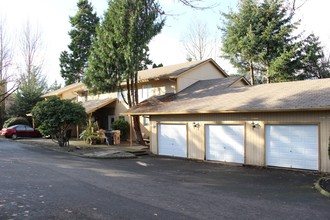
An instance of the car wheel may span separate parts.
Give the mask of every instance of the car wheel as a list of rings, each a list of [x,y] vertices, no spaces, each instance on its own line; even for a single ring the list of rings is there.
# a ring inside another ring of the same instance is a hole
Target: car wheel
[[[12,139],[17,139],[17,135],[16,134],[12,134]]]

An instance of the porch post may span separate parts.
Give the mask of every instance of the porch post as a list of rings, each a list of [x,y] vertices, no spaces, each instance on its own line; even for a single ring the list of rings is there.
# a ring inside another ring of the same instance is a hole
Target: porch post
[[[79,139],[79,127],[77,123],[76,127],[76,131],[77,137],[76,137],[78,141]]]
[[[132,142],[133,134],[133,129],[132,131],[133,127],[132,117],[133,116],[129,115],[130,125],[130,147],[132,147],[132,143],[133,141]]]

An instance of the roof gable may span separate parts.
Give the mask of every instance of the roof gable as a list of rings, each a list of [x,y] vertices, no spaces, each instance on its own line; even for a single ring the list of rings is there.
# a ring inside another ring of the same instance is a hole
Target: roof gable
[[[86,112],[86,113],[90,114],[101,108],[102,108],[112,103],[118,99],[114,98],[105,98],[107,99],[97,100],[93,100],[87,101],[82,103],[82,106],[85,108]]]
[[[59,96],[68,91],[79,88],[84,86],[84,84],[80,82],[78,83],[74,83],[59,89],[45,94],[40,97],[44,98],[52,96]]]
[[[216,67],[219,71],[219,73],[226,77],[229,75],[212,59],[208,59],[206,60],[201,60],[197,61],[189,62],[173,65],[144,70],[139,71],[138,73],[138,77],[139,81],[155,79],[159,79],[176,78],[183,74],[184,74],[198,67],[207,63],[210,63]]]

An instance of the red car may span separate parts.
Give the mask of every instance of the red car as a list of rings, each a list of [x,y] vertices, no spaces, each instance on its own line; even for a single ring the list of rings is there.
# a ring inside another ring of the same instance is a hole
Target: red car
[[[15,125],[7,128],[3,128],[1,131],[1,135],[2,135],[8,138],[11,137],[12,139],[16,139],[18,137],[41,137],[41,133],[38,130],[26,125]]]

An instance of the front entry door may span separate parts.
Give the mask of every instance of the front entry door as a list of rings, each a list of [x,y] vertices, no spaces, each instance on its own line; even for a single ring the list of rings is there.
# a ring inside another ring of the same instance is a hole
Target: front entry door
[[[108,130],[112,129],[112,125],[115,120],[115,116],[113,115],[109,115],[108,118],[108,129],[107,127]]]

